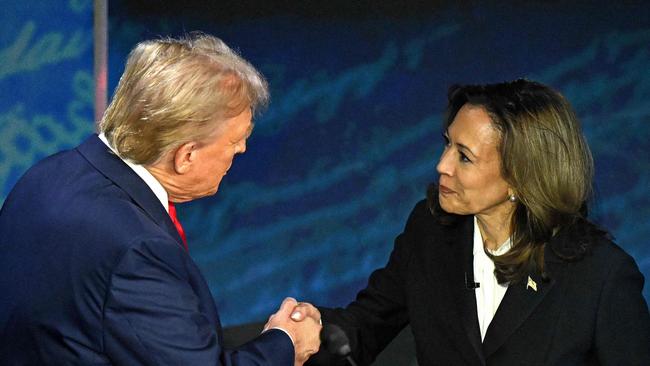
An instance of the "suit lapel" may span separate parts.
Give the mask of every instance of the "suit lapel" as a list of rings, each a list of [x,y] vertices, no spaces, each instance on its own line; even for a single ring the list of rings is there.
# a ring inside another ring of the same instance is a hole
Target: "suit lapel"
[[[455,295],[461,312],[460,316],[463,327],[474,350],[484,364],[484,359],[482,350],[480,330],[478,321],[476,297],[476,292],[473,286],[469,286],[474,283],[473,262],[473,220],[464,220],[461,232],[461,236],[455,245],[454,251],[457,258],[457,263],[462,263],[463,277],[463,281],[462,286],[458,286]]]
[[[466,350],[469,364],[485,364],[481,343],[476,306],[475,290],[467,286],[465,279],[466,274],[469,281],[473,282],[473,244],[472,240],[473,226],[472,216],[461,218],[457,224],[444,228],[434,240],[439,242],[444,241],[445,247],[449,249],[449,256],[443,260],[444,269],[437,269],[435,274],[430,274],[430,280],[440,284],[441,288],[448,290],[449,300],[444,302],[445,306],[451,307],[446,311],[458,314],[458,318],[450,320],[450,326],[456,329],[460,336],[454,338],[461,350]],[[427,263],[440,263],[440,252],[429,253],[433,257],[428,259]],[[432,296],[442,298],[448,295],[444,294],[435,294]],[[468,349],[468,343],[472,346]]]
[[[167,231],[170,235],[176,239],[179,245],[183,246],[182,240],[170,218],[167,212],[153,192],[141,178],[118,157],[94,134],[77,148],[81,155],[102,174],[112,181],[125,192],[129,195],[133,201],[137,205],[160,227]]]
[[[552,254],[549,249],[549,244],[545,249],[545,270],[550,276],[549,280],[544,281],[539,272],[532,273],[519,283],[509,286],[504,297],[497,310],[493,319],[488,328],[483,344],[483,351],[486,359],[503,345],[516,329],[521,326],[546,296],[555,286],[562,273],[562,261]]]

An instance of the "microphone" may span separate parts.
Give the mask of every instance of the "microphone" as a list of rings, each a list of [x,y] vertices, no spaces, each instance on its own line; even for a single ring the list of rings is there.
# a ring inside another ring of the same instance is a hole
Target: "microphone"
[[[473,277],[473,275],[471,279],[468,278],[468,272],[465,272],[465,288],[469,290],[473,290],[480,287],[480,283],[478,282],[474,282]]]
[[[349,340],[347,336],[340,327],[334,324],[323,324],[320,335],[322,346],[331,354],[338,356],[345,357],[351,366],[358,366],[350,356],[351,348],[349,344]]]

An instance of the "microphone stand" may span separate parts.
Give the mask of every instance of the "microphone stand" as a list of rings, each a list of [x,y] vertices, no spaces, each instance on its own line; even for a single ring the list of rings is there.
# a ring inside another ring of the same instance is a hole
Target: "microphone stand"
[[[337,356],[344,357],[351,366],[358,366],[351,356],[351,349],[348,338],[341,328],[334,324],[324,324],[320,335],[322,344],[329,353]]]

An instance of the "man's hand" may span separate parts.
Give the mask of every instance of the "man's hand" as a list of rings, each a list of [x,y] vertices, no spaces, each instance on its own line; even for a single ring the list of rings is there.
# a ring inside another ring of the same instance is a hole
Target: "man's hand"
[[[271,328],[279,328],[287,332],[290,336],[294,344],[295,356],[295,366],[301,366],[313,354],[317,352],[320,346],[320,332],[322,327],[320,321],[320,313],[313,305],[306,303],[298,303],[294,298],[286,298],[277,312],[270,317],[264,328],[265,331]]]

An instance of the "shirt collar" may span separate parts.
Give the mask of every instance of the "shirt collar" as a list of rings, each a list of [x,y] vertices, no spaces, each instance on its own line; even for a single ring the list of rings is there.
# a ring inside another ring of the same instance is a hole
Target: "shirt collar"
[[[98,136],[101,141],[114,152],[117,157],[118,157],[138,175],[153,192],[168,213],[169,208],[168,205],[168,195],[164,188],[156,178],[142,165],[133,163],[127,159],[122,158],[109,143],[104,133],[100,133]]]
[[[474,256],[479,256],[482,254],[486,256],[484,251],[483,240],[478,226],[478,222],[476,216],[474,216],[474,243],[473,252]],[[496,250],[488,250],[492,255],[497,256],[502,255],[508,252],[511,248],[511,238],[508,238],[505,242],[500,245]]]

